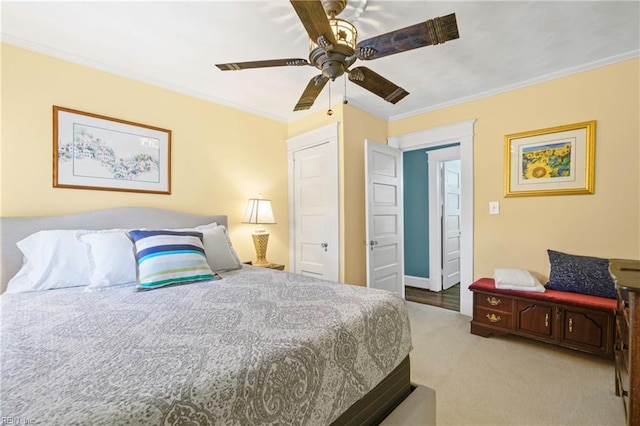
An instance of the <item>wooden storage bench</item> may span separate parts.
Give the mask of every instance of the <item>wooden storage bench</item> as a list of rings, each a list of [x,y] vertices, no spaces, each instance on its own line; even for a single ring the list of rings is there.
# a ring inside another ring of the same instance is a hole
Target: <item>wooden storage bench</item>
[[[606,357],[614,357],[616,300],[589,295],[551,290],[541,293],[496,289],[492,278],[482,278],[473,283],[469,288],[473,293],[473,318],[471,322],[471,333],[482,336],[514,334]]]

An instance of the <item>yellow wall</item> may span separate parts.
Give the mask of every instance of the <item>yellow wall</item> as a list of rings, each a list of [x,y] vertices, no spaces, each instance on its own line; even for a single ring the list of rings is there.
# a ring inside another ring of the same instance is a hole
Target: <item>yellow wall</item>
[[[0,214],[4,216],[60,214],[121,206],[150,206],[203,214],[227,214],[234,246],[243,260],[255,259],[255,253],[250,235],[254,228],[240,223],[248,199],[262,193],[273,201],[273,208],[278,224],[267,226],[271,233],[267,257],[270,261],[287,264],[288,258],[287,164],[286,151],[287,124],[282,123],[146,84],[15,47],[2,44],[0,171]],[[52,188],[52,105],[65,107],[164,128],[172,130],[172,195],[163,195]]]
[[[288,139],[311,131],[335,122],[342,122],[343,118],[343,103],[331,105],[332,115],[327,115],[327,111],[325,110],[318,111],[296,120],[292,122],[288,125]],[[339,130],[340,134],[342,133],[341,127]]]
[[[385,136],[393,136],[476,118],[474,154],[475,204],[474,277],[490,276],[495,267],[517,267],[529,269],[543,276],[548,276],[547,248],[579,254],[607,257],[640,258],[640,159],[638,118],[640,114],[640,60],[635,59],[518,90],[387,123],[350,105],[336,104],[331,118],[322,111],[290,124],[285,124],[181,94],[7,45],[1,44],[1,59],[0,215],[33,215],[56,214],[130,205],[158,207],[197,213],[228,214],[233,242],[243,260],[255,257],[250,235],[252,228],[240,223],[246,200],[260,192],[272,200],[278,224],[270,226],[269,261],[288,263],[287,161],[285,139],[339,120],[340,158],[341,281],[363,285],[365,281],[364,212],[364,158],[362,142],[367,137],[384,143]],[[165,128],[172,130],[172,195],[161,195],[52,188],[52,105],[57,105]],[[597,120],[595,195],[503,198],[504,135],[583,121]],[[501,215],[488,216],[488,201],[500,200]]]
[[[343,204],[345,231],[345,240],[344,259],[347,266],[345,279],[347,283],[366,286],[366,259],[365,208],[364,140],[368,139],[381,143],[386,143],[387,122],[350,105],[346,105],[344,109],[344,159],[342,171],[345,177],[344,198]]]
[[[333,114],[329,117],[324,110],[312,114],[290,124],[289,129],[289,137],[296,136],[326,125],[333,122],[340,122],[339,131],[339,184],[340,222],[340,282],[366,286],[366,273],[365,216],[364,153],[364,139],[370,139],[386,144],[387,122],[350,105],[336,104],[331,107]]]
[[[640,103],[640,59],[634,59],[525,88],[389,123],[389,135],[393,136],[476,118],[474,145],[474,277],[492,276],[494,267],[512,267],[529,269],[544,277],[548,277],[549,267],[546,250],[551,249],[576,254],[615,258],[640,258],[640,135],[639,131]],[[503,198],[504,135],[579,122],[597,120],[595,172],[595,194],[562,196]],[[488,215],[488,201],[500,200],[500,216]]]

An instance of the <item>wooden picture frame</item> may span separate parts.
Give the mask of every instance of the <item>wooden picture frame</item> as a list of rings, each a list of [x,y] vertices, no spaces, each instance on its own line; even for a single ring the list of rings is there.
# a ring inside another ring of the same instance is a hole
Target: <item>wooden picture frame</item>
[[[504,191],[506,197],[564,195],[583,194],[594,194],[595,141],[596,121],[589,121],[555,127],[506,135],[505,140]]]
[[[53,187],[164,194],[171,194],[171,131],[160,128],[57,106],[53,106]]]

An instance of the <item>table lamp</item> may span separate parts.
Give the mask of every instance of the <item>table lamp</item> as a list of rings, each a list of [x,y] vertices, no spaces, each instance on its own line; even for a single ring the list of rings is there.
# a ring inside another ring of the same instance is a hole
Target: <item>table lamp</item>
[[[266,254],[269,234],[261,224],[276,224],[272,209],[271,200],[264,199],[260,198],[254,199],[249,199],[248,203],[242,223],[258,224],[258,226],[252,235],[257,260],[253,264],[257,266],[262,266],[270,264],[266,258]]]

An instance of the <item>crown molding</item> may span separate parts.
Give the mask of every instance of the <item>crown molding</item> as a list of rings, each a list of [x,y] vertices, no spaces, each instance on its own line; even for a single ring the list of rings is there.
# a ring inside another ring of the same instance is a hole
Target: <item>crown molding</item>
[[[483,92],[473,95],[456,99],[451,101],[423,108],[410,112],[389,117],[388,121],[392,122],[448,107],[473,101],[519,89],[564,77],[610,65],[632,59],[640,57],[640,49],[637,49],[607,58],[578,66],[569,68],[556,72],[547,74],[515,84],[509,85]]]
[[[15,37],[5,34],[0,34],[0,42],[63,60],[148,84],[224,106],[279,122],[287,125],[298,120],[307,114],[302,114],[294,118],[286,117],[267,113],[241,105],[194,90],[137,74],[97,61]],[[630,51],[600,60],[544,75],[515,84],[509,85],[435,105],[418,109],[405,113],[386,117],[357,101],[347,98],[349,104],[361,110],[390,123],[422,114],[500,94],[583,72],[640,57],[640,49]],[[346,99],[343,94],[342,100]]]
[[[211,96],[201,92],[137,74],[97,61],[93,60],[77,55],[31,42],[5,34],[0,34],[0,42],[59,59],[105,72],[127,78],[182,94],[193,97],[238,110],[248,113],[260,116],[286,124],[287,120],[285,118],[242,106],[222,99]]]

